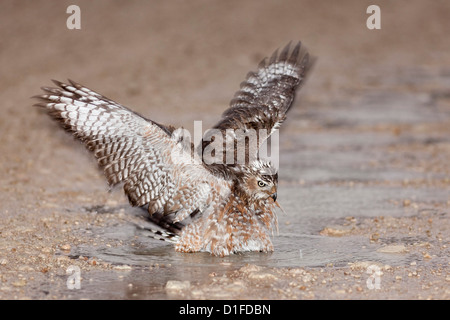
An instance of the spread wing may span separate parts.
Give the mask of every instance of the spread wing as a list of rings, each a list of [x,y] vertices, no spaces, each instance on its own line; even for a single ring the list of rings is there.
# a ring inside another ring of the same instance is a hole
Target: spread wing
[[[56,81],[57,88],[44,87],[45,94],[35,97],[42,101],[36,105],[42,107],[68,131],[73,133],[75,137],[82,141],[88,149],[92,151],[111,186],[122,183],[125,193],[133,206],[142,206],[147,205],[151,214],[156,212],[165,214],[176,213],[180,219],[197,210],[201,211],[208,201],[209,187],[207,180],[211,178],[201,164],[196,165],[184,150],[173,133],[173,127],[167,127],[147,119],[119,104],[81,85],[69,80],[71,84],[66,84]]]
[[[217,129],[221,132],[224,140],[223,147],[225,151],[223,158],[219,159],[223,163],[229,163],[225,158],[227,154],[233,153],[235,162],[237,161],[237,154],[234,149],[251,136],[249,132],[257,134],[257,143],[252,148],[249,143],[247,148],[251,154],[256,155],[260,146],[275,130],[279,128],[285,119],[286,115],[292,104],[297,89],[302,82],[310,65],[309,55],[299,42],[291,51],[289,43],[279,54],[277,49],[269,59],[264,59],[259,65],[257,71],[248,73],[245,81],[241,83],[241,87],[232,100],[228,109],[223,113],[222,118],[212,129],[205,134],[202,145],[203,156],[209,157],[205,151],[217,135]],[[225,144],[227,140],[234,143]],[[215,159],[207,159],[211,163]]]

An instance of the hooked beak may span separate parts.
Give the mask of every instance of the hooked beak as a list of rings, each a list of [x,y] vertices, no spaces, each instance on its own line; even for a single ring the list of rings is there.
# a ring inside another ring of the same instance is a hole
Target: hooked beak
[[[276,192],[274,193],[270,196],[273,200],[275,203],[277,198],[277,193]]]

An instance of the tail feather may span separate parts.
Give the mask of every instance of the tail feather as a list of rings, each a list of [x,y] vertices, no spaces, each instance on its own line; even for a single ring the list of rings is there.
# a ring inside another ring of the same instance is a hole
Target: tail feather
[[[136,224],[136,228],[140,230],[145,232],[145,235],[151,238],[172,243],[178,243],[179,235],[184,225],[178,222],[173,222],[172,217],[168,215],[166,215],[159,213],[154,213],[148,216],[148,206],[142,206],[141,209],[145,211],[146,215],[146,219],[153,224],[161,228],[163,230],[159,230],[139,225]]]
[[[145,231],[145,236],[158,240],[159,240],[171,243],[177,243],[179,239],[179,236],[173,233],[167,231],[152,229],[153,228],[144,227],[136,224],[136,228],[142,231]]]

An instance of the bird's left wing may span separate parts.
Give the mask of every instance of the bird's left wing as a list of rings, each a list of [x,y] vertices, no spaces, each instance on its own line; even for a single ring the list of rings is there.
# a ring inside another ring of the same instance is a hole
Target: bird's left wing
[[[248,138],[248,131],[254,130],[257,134],[264,130],[264,137],[258,139],[257,149],[282,124],[293,101],[297,89],[304,79],[307,71],[311,65],[308,52],[302,46],[299,41],[291,51],[290,42],[279,54],[277,49],[269,59],[264,59],[259,65],[257,71],[248,73],[245,81],[241,83],[241,87],[230,103],[230,107],[223,113],[222,118],[209,132],[214,133],[219,129],[227,140],[234,140],[237,144],[242,140]],[[204,138],[202,145],[202,151],[211,143],[208,134]],[[227,152],[234,152],[234,146],[230,148],[224,144]]]

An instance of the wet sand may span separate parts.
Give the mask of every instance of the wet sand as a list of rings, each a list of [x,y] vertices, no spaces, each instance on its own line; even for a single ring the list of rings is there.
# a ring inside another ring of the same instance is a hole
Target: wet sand
[[[382,30],[369,30],[365,27],[367,2],[347,1],[337,6],[330,1],[305,1],[149,2],[81,2],[82,30],[67,30],[65,10],[70,3],[2,1],[0,5],[2,44],[0,48],[1,97],[0,138],[0,299],[421,299],[450,299],[449,251],[450,159],[450,44],[448,38],[450,6],[446,1],[382,3]],[[146,223],[143,211],[129,206],[119,187],[110,191],[90,154],[32,104],[30,97],[39,93],[39,87],[50,85],[50,80],[71,78],[159,122],[193,129],[193,120],[203,120],[204,130],[215,123],[245,76],[264,57],[291,40],[301,39],[318,61],[280,133],[280,171],[279,200],[286,213],[279,213],[279,234],[274,236],[275,253],[269,254],[251,253],[218,258],[205,254],[179,254],[168,245],[149,238],[135,229],[134,223]],[[80,289],[68,290],[69,266],[80,267]]]

